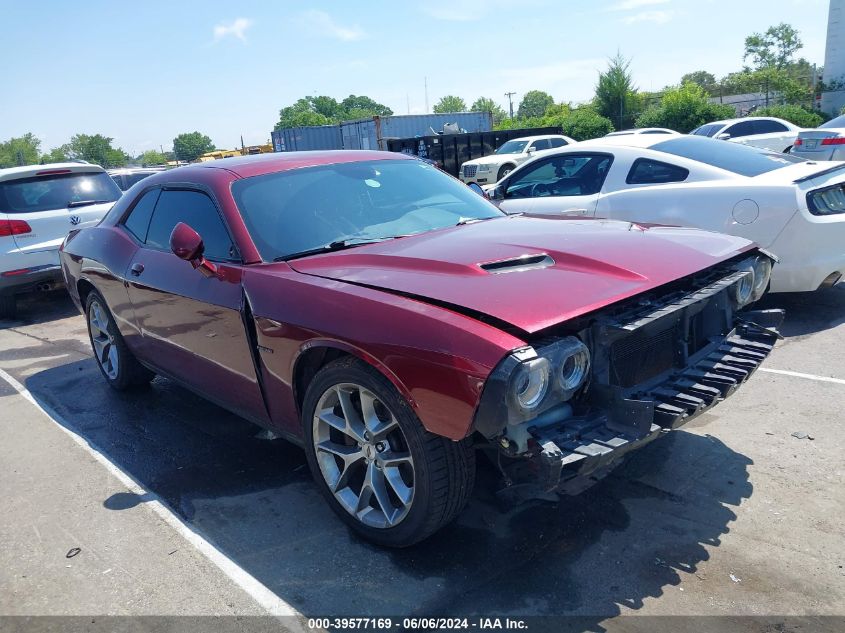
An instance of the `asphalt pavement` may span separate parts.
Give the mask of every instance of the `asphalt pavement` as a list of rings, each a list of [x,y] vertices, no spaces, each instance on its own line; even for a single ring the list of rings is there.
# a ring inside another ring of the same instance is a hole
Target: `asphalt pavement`
[[[309,618],[333,615],[535,616],[578,615],[586,630],[627,630],[620,615],[805,616],[845,615],[845,332],[845,287],[815,293],[767,297],[767,305],[787,308],[784,337],[768,360],[762,369],[733,397],[685,427],[643,448],[592,490],[556,504],[535,503],[502,512],[482,485],[457,521],[417,547],[398,551],[379,549],[356,538],[336,519],[312,485],[302,450],[281,440],[264,440],[256,427],[160,377],[147,390],[119,395],[106,387],[90,354],[84,322],[63,291],[36,296],[22,303],[18,321],[0,321],[0,368],[12,381],[0,377],[0,615],[139,614],[251,615],[290,610]]]

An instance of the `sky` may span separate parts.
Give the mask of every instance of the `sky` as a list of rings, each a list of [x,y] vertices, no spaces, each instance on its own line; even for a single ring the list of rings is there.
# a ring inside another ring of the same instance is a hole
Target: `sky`
[[[41,2],[0,0],[3,53],[0,57],[0,141],[31,131],[42,140],[43,152],[67,142],[74,133],[103,134],[132,155],[161,147],[168,151],[176,134],[197,130],[209,135],[218,148],[232,147],[267,142],[281,108],[306,95],[368,95],[400,114],[426,112],[426,80],[429,107],[444,95],[457,94],[469,104],[479,96],[488,96],[507,108],[506,92],[516,92],[514,108],[525,91],[540,88],[559,101],[582,102],[592,97],[598,74],[618,51],[631,60],[632,77],[639,88],[652,91],[677,82],[683,74],[704,68],[718,77],[741,68],[744,37],[784,21],[798,29],[805,46],[798,55],[823,65],[828,0],[459,0],[333,2],[148,0],[140,3],[48,0]]]

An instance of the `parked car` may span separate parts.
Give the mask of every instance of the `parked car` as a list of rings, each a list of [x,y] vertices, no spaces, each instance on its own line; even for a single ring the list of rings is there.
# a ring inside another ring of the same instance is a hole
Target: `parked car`
[[[612,137],[642,134],[673,135],[678,135],[680,132],[667,128],[633,128],[631,129],[621,130],[608,133],[604,137]]]
[[[806,129],[799,132],[792,151],[794,155],[810,160],[833,161],[845,160],[845,114],[827,122],[814,129]]]
[[[474,182],[482,185],[496,182],[508,174],[517,166],[528,160],[537,152],[565,146],[577,142],[570,138],[562,135],[541,135],[511,139],[498,148],[494,154],[464,162],[461,167],[460,174],[460,179],[467,184]]]
[[[96,224],[122,193],[100,166],[75,162],[0,169],[0,318],[13,318],[16,312],[16,296],[26,292],[49,289],[61,282],[58,248],[71,228]]]
[[[802,128],[782,119],[771,117],[744,117],[708,123],[694,130],[689,134],[714,138],[721,140],[728,140],[775,152],[789,152]]]
[[[837,283],[845,272],[845,164],[817,165],[792,156],[694,136],[664,136],[638,135],[594,140],[548,152],[515,170],[487,193],[504,211],[619,219],[635,222],[691,226],[748,238],[776,254],[782,261],[771,278],[771,292],[810,291]]]
[[[126,168],[112,169],[108,170],[108,174],[115,182],[122,191],[125,191],[138,182],[149,176],[167,169],[164,167],[148,167],[143,168]]]
[[[729,395],[752,374],[773,347],[782,312],[745,310],[767,286],[773,260],[745,239],[684,228],[631,228],[629,223],[510,217],[437,168],[397,153],[350,151],[269,154],[221,160],[151,176],[116,204],[100,225],[71,233],[63,246],[62,263],[69,291],[86,318],[96,361],[107,383],[118,390],[145,383],[157,372],[304,447],[311,473],[330,506],[353,530],[381,545],[407,546],[424,538],[458,515],[473,489],[476,451],[488,453],[507,475],[511,491],[544,495],[586,487],[609,470],[622,455],[685,423]]]

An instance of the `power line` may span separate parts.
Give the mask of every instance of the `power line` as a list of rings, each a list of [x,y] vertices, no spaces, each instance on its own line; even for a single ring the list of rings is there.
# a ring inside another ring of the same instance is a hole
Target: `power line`
[[[512,120],[514,115],[513,110],[513,104],[512,97],[516,94],[518,93],[514,92],[507,92],[503,94],[508,98],[509,102],[509,109],[510,117]]]

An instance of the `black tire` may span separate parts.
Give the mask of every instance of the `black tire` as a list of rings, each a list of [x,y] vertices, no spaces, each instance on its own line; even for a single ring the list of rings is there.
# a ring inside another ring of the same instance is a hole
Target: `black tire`
[[[16,315],[16,297],[13,295],[2,295],[0,298],[0,318],[5,319],[14,319]]]
[[[155,374],[140,364],[128,348],[115,324],[114,319],[103,297],[95,289],[88,293],[85,302],[85,315],[89,338],[97,365],[110,387],[118,391],[123,391],[134,387],[145,386],[154,378]],[[99,307],[101,316],[106,322],[104,326],[111,340],[106,344],[110,349],[111,345],[116,351],[117,366],[111,376],[107,370],[102,360],[98,358],[97,348],[94,342],[94,336],[92,322],[92,310],[95,305]]]
[[[515,166],[511,164],[506,164],[501,167],[498,172],[497,177],[497,182],[506,176],[515,169]]]
[[[453,520],[465,506],[473,489],[475,478],[475,453],[468,440],[457,442],[426,431],[408,403],[385,377],[369,365],[355,358],[342,358],[328,365],[319,371],[309,385],[304,400],[302,418],[308,464],[317,485],[329,504],[339,517],[354,531],[366,539],[379,545],[398,548],[410,546],[423,540]],[[321,471],[314,446],[314,412],[323,395],[333,387],[344,383],[354,383],[371,392],[386,406],[396,419],[407,443],[407,448],[413,460],[414,477],[411,507],[400,523],[390,527],[377,528],[365,524],[342,506],[331,491]]]

